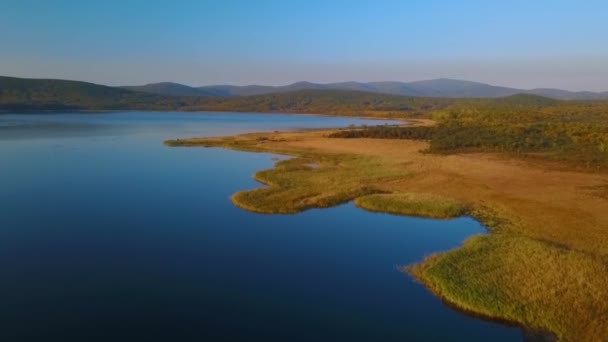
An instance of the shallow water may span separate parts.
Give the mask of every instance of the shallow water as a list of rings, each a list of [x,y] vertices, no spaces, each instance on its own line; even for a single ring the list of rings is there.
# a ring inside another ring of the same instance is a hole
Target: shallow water
[[[267,130],[375,124],[384,122],[297,115],[182,113],[119,113],[105,114],[0,115],[0,341],[40,340],[230,341],[516,341],[522,338],[521,330],[468,317],[447,307],[396,268],[413,262],[433,252],[457,247],[469,235],[483,233],[483,228],[471,218],[441,221],[368,213],[348,204],[330,209],[312,210],[296,215],[258,215],[235,208],[228,199],[236,191],[259,186],[250,177],[255,171],[271,167],[273,155],[198,148],[166,148],[161,142],[166,139]]]

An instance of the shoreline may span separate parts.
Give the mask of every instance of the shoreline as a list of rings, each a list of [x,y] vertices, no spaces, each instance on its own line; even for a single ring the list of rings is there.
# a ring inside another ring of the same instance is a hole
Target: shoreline
[[[228,114],[251,114],[286,115],[310,116],[329,117],[339,117],[360,119],[381,121],[385,120],[406,122],[415,121],[430,121],[423,118],[413,118],[405,116],[397,116],[393,118],[380,115],[376,116],[372,115],[345,114],[325,113],[289,112],[276,112],[236,111],[206,110],[172,110],[168,111],[165,109],[119,109],[113,110],[97,109],[59,109],[55,110],[51,109],[45,110],[43,109],[39,110],[36,109],[32,110],[22,110],[18,111],[0,110],[0,115],[24,115],[47,114],[108,114],[131,113],[143,112],[158,113],[188,113],[211,114],[217,113]]]
[[[542,342],[549,342],[558,341],[558,337],[552,332],[547,330],[547,331],[532,329],[516,321],[511,320],[478,312],[464,308],[456,303],[452,302],[449,298],[444,296],[439,292],[421,279],[417,278],[418,277],[406,269],[410,266],[404,266],[401,271],[408,274],[412,279],[415,282],[421,285],[432,295],[441,301],[445,305],[456,311],[461,313],[464,315],[481,320],[521,329],[524,334],[533,333],[534,335],[542,337]],[[486,234],[492,234],[489,230]],[[455,249],[460,248],[460,247],[455,247]]]
[[[580,195],[579,185],[608,180],[605,175],[589,174],[538,168],[510,158],[495,158],[488,154],[445,156],[429,156],[418,153],[425,143],[409,141],[326,138],[328,130],[253,133],[228,137],[182,139],[164,142],[170,146],[193,146],[220,147],[242,151],[276,153],[294,157],[277,163],[273,169],[258,171],[254,177],[266,187],[238,192],[231,198],[234,204],[246,210],[268,213],[294,213],[313,208],[323,208],[375,194],[412,192],[432,194],[441,198],[453,198],[469,208],[468,214],[483,224],[489,233],[485,239],[470,238],[456,249],[431,255],[417,264],[408,266],[408,273],[436,296],[467,314],[495,321],[507,322],[535,332],[540,331],[541,336],[555,336],[567,341],[575,337],[606,336],[608,332],[598,321],[608,312],[605,304],[594,302],[594,307],[586,308],[588,293],[579,294],[576,285],[565,285],[564,290],[573,292],[564,304],[549,301],[555,275],[586,279],[599,289],[595,294],[608,295],[601,287],[608,277],[592,278],[607,260],[601,250],[596,250],[584,236],[573,242],[569,235],[553,237],[552,232],[533,224],[536,216],[569,227],[568,223],[582,225],[578,220],[563,223],[571,215],[561,207],[555,208],[532,201],[528,197],[542,199],[548,185],[559,188],[564,197],[572,198],[566,205],[594,205],[592,220],[607,220],[608,216],[598,211],[602,205],[597,198]],[[593,329],[583,330],[571,322],[565,309],[581,315]],[[590,273],[569,275],[558,270],[542,273],[556,265],[563,265],[566,271],[574,272],[581,267]],[[522,272],[522,266],[538,270],[529,274]],[[335,179],[340,185],[325,184],[325,179]],[[522,260],[529,264],[504,262],[509,259]],[[456,278],[452,279],[454,267],[460,267]],[[480,266],[489,267],[489,271],[477,270]],[[467,264],[472,260],[479,263],[473,267]],[[534,304],[540,300],[550,302],[542,305]],[[311,163],[317,164],[318,168],[305,167]],[[392,210],[392,214],[412,214]],[[529,287],[539,289],[527,294]],[[504,191],[511,191],[513,195],[505,196]],[[524,183],[517,187],[512,186],[515,182]],[[522,197],[518,202],[512,196]],[[482,167],[476,174],[475,167]],[[568,307],[571,300],[575,307]],[[463,168],[474,172],[462,172]],[[487,175],[493,169],[495,174]]]

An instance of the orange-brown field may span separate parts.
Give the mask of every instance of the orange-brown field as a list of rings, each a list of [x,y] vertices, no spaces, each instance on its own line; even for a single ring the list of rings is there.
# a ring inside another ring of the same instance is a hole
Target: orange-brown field
[[[235,137],[167,141],[172,146],[215,146],[247,151],[271,152],[291,155],[297,158],[277,163],[275,169],[258,172],[255,178],[269,186],[236,194],[232,199],[235,204],[248,210],[270,213],[296,212],[313,207],[326,207],[357,198],[365,208],[404,214],[441,217],[450,215],[459,205],[487,226],[492,234],[472,237],[461,248],[432,256],[418,264],[406,267],[409,272],[438,296],[464,310],[488,317],[516,322],[533,329],[548,330],[564,341],[591,341],[608,340],[608,221],[608,174],[569,171],[559,165],[484,153],[441,155],[421,153],[428,146],[421,141],[369,139],[339,139],[326,137],[330,131],[309,131],[247,134]],[[433,208],[432,199],[447,204]],[[320,167],[308,167],[313,162]]]

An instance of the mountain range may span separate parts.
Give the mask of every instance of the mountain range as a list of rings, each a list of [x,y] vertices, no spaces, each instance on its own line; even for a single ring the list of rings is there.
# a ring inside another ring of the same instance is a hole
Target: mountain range
[[[308,82],[299,82],[283,86],[248,85],[249,86],[217,85],[194,87],[181,84],[168,82],[156,83],[139,86],[126,86],[122,88],[134,91],[160,95],[177,96],[230,97],[241,96],[250,96],[306,90],[347,90],[397,95],[429,97],[468,98],[492,98],[509,96],[523,93],[565,100],[597,100],[608,99],[608,92],[592,92],[586,91],[576,92],[550,88],[522,89],[490,85],[484,83],[442,78],[438,79],[410,82],[351,82],[329,83],[324,84]]]
[[[437,80],[407,83],[388,82],[319,84],[300,82],[284,87],[234,87],[228,86],[195,88],[173,83],[164,83],[146,86],[144,90],[133,88],[113,87],[78,81],[47,79],[29,79],[0,76],[0,112],[84,110],[91,111],[122,110],[197,111],[258,112],[313,113],[356,115],[381,111],[413,114],[444,109],[456,104],[501,106],[517,104],[552,105],[562,101],[564,105],[568,102],[537,95],[517,93],[511,88],[498,87],[472,82],[448,80]],[[589,93],[574,93],[556,90],[546,90],[556,97],[590,97]],[[601,93],[592,93],[594,99],[602,99]],[[262,94],[246,96],[252,92],[262,92]],[[407,93],[413,96],[402,95],[396,93]]]
[[[536,97],[531,101],[559,101],[531,95],[522,95],[514,100],[506,98],[490,99],[465,99],[407,96],[348,90],[318,89],[291,89],[294,91],[248,96],[191,96],[176,96],[178,90],[185,90],[179,85],[172,85],[172,95],[162,95],[78,81],[47,79],[30,79],[0,76],[0,113],[13,112],[95,111],[120,110],[191,111],[256,112],[305,113],[349,115],[362,115],[362,113],[383,112],[415,113],[443,108],[460,101],[499,101],[505,99],[510,102],[522,103],[521,96]]]

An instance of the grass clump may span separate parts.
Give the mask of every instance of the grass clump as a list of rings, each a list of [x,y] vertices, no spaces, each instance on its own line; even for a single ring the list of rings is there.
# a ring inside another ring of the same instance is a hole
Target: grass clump
[[[458,217],[466,213],[466,208],[462,203],[452,199],[444,198],[427,194],[409,193],[398,193],[396,194],[376,194],[356,198],[354,202],[356,206],[370,211],[412,216],[440,219],[446,219]]]
[[[608,263],[606,259],[566,248],[547,242],[515,235],[494,233],[490,235],[478,236],[468,239],[462,247],[445,253],[432,255],[421,263],[407,267],[406,271],[425,284],[433,293],[461,309],[491,318],[516,322],[532,329],[550,331],[556,335],[560,341],[598,341],[608,336],[608,310],[604,302],[608,296]]]
[[[380,192],[371,185],[374,181],[385,180],[403,175],[391,169],[372,168],[368,166],[374,163],[374,157],[361,157],[349,155],[341,155],[317,156],[313,154],[308,155],[278,162],[273,169],[265,170],[255,173],[254,178],[267,187],[239,192],[232,196],[233,203],[241,208],[260,213],[295,213],[315,207],[320,208],[329,207],[350,201],[361,196],[371,195]],[[368,180],[363,183],[362,179]]]
[[[282,147],[287,140],[279,134],[262,134],[248,134],[236,137],[202,138],[168,140],[164,143],[168,146],[188,146],[221,147],[243,151],[280,153],[294,155],[294,158],[278,161],[272,169],[264,170],[256,173],[253,179],[267,186],[260,188],[238,192],[231,197],[232,202],[237,206],[253,212],[269,214],[290,214],[313,208],[326,208],[347,202],[356,198],[381,192],[374,184],[407,177],[408,173],[396,165],[383,165],[382,157],[341,153],[331,154]]]

